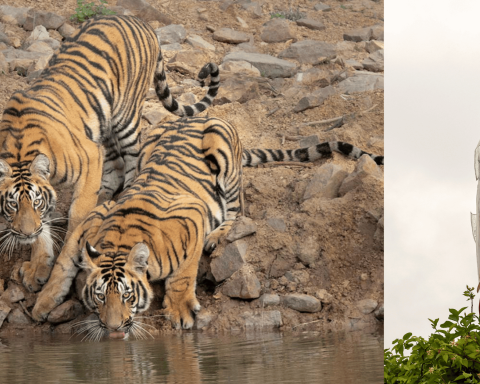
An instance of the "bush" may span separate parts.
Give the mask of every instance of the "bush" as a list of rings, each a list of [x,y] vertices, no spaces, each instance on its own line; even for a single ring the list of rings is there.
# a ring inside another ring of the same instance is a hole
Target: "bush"
[[[91,2],[87,3],[86,0],[77,0],[77,8],[75,9],[76,13],[72,15],[70,19],[79,23],[83,23],[86,20],[98,15],[111,15],[116,13],[106,8],[105,5],[108,2],[105,0],[99,0],[100,4],[95,4],[95,2]]]
[[[431,320],[429,319],[435,332],[431,334],[428,341],[421,337],[412,336],[412,332],[405,334],[403,338],[394,340],[392,349],[384,349],[384,383],[480,383],[480,333],[479,318],[475,313],[462,314],[469,307],[465,307],[458,310],[450,309],[449,319],[438,327],[439,319]],[[473,311],[473,288],[468,287],[464,294],[472,303]],[[406,350],[411,350],[410,356],[403,355]]]

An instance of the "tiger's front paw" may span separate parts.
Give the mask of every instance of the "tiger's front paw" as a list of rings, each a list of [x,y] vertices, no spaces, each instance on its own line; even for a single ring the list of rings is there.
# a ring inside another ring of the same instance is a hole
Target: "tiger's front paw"
[[[199,312],[201,308],[201,306],[193,293],[193,296],[187,299],[184,298],[180,299],[173,297],[167,293],[165,296],[163,305],[165,309],[164,308],[164,312],[167,317],[171,322],[173,327],[176,329],[184,328],[182,329],[191,329],[194,324],[194,318],[195,314]]]
[[[40,290],[42,286],[46,283],[50,275],[52,267],[42,263],[37,263],[29,261],[25,261],[20,270],[20,275],[22,278],[23,285],[31,292],[36,292]]]
[[[37,321],[43,322],[47,320],[49,314],[52,310],[58,306],[58,305],[51,295],[49,295],[47,291],[42,291],[39,295],[32,311],[32,317]]]
[[[204,246],[203,251],[207,254],[209,255],[217,248],[222,236],[224,235],[224,233],[218,230],[218,228],[214,231],[207,235]]]

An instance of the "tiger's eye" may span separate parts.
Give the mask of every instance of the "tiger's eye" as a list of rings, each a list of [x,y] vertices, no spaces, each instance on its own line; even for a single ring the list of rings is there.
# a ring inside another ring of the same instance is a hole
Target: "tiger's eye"
[[[130,295],[131,294],[127,292],[126,291],[123,295],[124,298],[128,298]]]
[[[17,207],[17,203],[15,201],[11,201],[10,204],[12,207]]]
[[[97,296],[100,300],[104,300],[105,296],[106,295],[100,294],[97,295]]]
[[[35,207],[36,206],[40,204],[41,200],[40,199],[36,199],[34,202]]]

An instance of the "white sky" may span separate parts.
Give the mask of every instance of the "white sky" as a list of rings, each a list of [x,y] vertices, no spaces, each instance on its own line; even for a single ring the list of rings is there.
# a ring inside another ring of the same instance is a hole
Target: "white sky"
[[[392,341],[408,332],[427,338],[432,330],[428,318],[445,321],[449,315],[448,308],[460,308],[469,304],[462,295],[466,284],[477,287],[478,281],[475,248],[470,226],[470,212],[475,212],[476,185],[474,170],[474,150],[480,139],[480,0],[385,0],[386,72],[385,130],[386,146],[385,187],[386,194],[385,205],[385,300],[386,306],[385,347],[390,347]],[[478,309],[478,297],[473,305]]]

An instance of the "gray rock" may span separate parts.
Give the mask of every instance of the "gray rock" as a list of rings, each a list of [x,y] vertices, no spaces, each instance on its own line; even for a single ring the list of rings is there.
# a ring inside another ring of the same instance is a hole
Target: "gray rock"
[[[167,68],[170,70],[174,70],[186,75],[187,75],[191,78],[196,77],[202,67],[208,62],[208,58],[204,51],[198,50],[182,50],[175,54],[175,55],[167,64]]]
[[[202,309],[199,313],[196,314],[194,328],[198,330],[208,327],[213,319],[213,318],[212,314],[208,311]]]
[[[15,24],[19,26],[23,26],[27,18],[28,11],[33,8],[23,7],[14,7],[7,5],[0,5],[0,19],[6,23],[10,23],[7,21],[12,21],[12,24]]]
[[[316,20],[305,18],[303,18],[296,21],[297,25],[306,27],[313,30],[324,30],[326,29],[325,25],[321,22]]]
[[[343,196],[350,191],[353,190],[363,184],[364,179],[368,177],[373,177],[377,179],[383,179],[383,173],[379,166],[375,163],[371,157],[367,155],[363,155],[358,161],[355,168],[354,172],[347,176],[342,183],[339,190],[339,195]]]
[[[329,59],[334,58],[337,54],[335,44],[312,40],[304,40],[292,44],[290,47],[281,52],[277,57],[284,58],[288,58],[296,60],[303,64],[316,64],[325,59]]]
[[[253,270],[247,268],[243,268],[232,275],[232,277],[223,285],[222,290],[223,294],[232,298],[250,299],[254,299],[260,296],[261,287],[260,283]]]
[[[211,44],[206,41],[201,37],[197,35],[190,35],[186,40],[186,42],[195,48],[206,49],[211,51],[215,51],[216,50],[215,46]]]
[[[310,135],[312,136],[303,137],[299,142],[300,149],[301,148],[303,148],[315,146],[320,143],[320,142],[317,135]]]
[[[283,219],[282,218],[278,218],[275,217],[267,219],[267,224],[275,230],[281,232],[286,232],[287,228],[285,223]]]
[[[83,306],[78,300],[72,299],[68,300],[51,311],[48,316],[47,321],[53,324],[63,323],[74,319],[83,313]]]
[[[298,113],[305,110],[317,107],[323,104],[324,101],[330,96],[336,93],[335,89],[331,86],[326,86],[328,87],[318,89],[310,94],[302,98],[295,107],[293,111]]]
[[[254,80],[246,78],[230,77],[223,81],[216,97],[213,103],[215,105],[221,105],[236,102],[240,103],[244,103],[250,100],[260,98],[260,92],[258,82]]]
[[[357,70],[361,70],[363,69],[363,65],[357,61],[353,59],[348,59],[344,61],[346,65],[351,67]]]
[[[315,293],[316,297],[324,304],[329,304],[333,302],[334,297],[328,291],[324,289],[321,289]]]
[[[223,0],[219,5],[220,10],[225,11],[236,2],[233,0]]]
[[[380,49],[369,55],[362,63],[363,67],[368,70],[375,72],[379,72],[384,71],[384,50]]]
[[[66,19],[64,17],[51,12],[40,11],[34,9],[30,9],[27,13],[26,21],[23,26],[25,30],[29,31],[33,30],[37,26],[42,25],[48,29],[57,29],[61,27],[65,23]]]
[[[383,50],[384,48],[384,43],[383,41],[371,40],[372,41],[368,41],[365,45],[365,49],[370,53],[373,53],[379,50]]]
[[[196,97],[193,93],[189,92],[185,92],[180,95],[177,100],[181,102],[186,105],[190,105],[195,103],[197,102]]]
[[[282,297],[282,303],[286,306],[297,311],[302,312],[307,312],[312,313],[320,311],[322,307],[320,301],[314,297],[309,295],[303,294],[289,294]]]
[[[155,30],[155,32],[159,40],[161,45],[164,45],[178,43],[183,43],[185,40],[187,34],[185,28],[181,25],[172,24],[165,27],[159,28]]]
[[[10,45],[11,43],[10,44],[10,39],[5,33],[1,32],[0,33],[0,42],[7,44],[5,45]]]
[[[143,116],[151,125],[156,126],[160,123],[168,116],[169,116],[169,113],[164,112],[161,110],[155,109],[153,109],[148,112],[143,115]]]
[[[246,263],[244,258],[247,251],[248,245],[244,240],[238,240],[234,242],[227,244],[221,256],[217,257],[212,260],[210,265],[212,274],[216,281],[220,282],[230,277],[237,271]]]
[[[161,48],[162,51],[179,51],[183,50],[183,48],[180,43],[176,43],[172,44],[162,45]]]
[[[255,53],[239,52],[234,52],[224,56],[223,62],[230,61],[246,61],[250,63],[259,70],[262,75],[263,76],[271,78],[282,77],[291,77],[296,71],[296,65],[285,60],[282,60],[269,55]]]
[[[330,79],[331,75],[329,71],[322,69],[314,67],[302,72],[297,73],[295,80],[297,83],[306,84],[313,84],[318,87],[321,88],[327,87],[330,83]]]
[[[245,312],[240,316],[245,319],[245,327],[248,329],[277,328],[283,325],[281,314],[277,309],[272,311],[262,311],[258,313]]]
[[[64,38],[68,38],[69,37],[74,33],[76,29],[68,23],[66,21],[58,30],[58,31]]]
[[[221,75],[226,75],[226,72],[231,72],[235,74],[235,78],[239,74],[244,74],[248,76],[259,77],[261,76],[260,71],[255,67],[251,64],[245,61],[227,61],[220,65],[219,67]]]
[[[339,190],[344,180],[349,174],[340,166],[332,163],[328,163],[323,165],[319,168],[306,188],[303,198],[305,200],[312,198],[332,199],[338,197]]]
[[[51,54],[38,52],[30,52],[12,48],[7,49],[2,51],[3,55],[4,55],[9,67],[9,71],[17,71],[26,73],[31,64],[35,61],[41,58],[46,56],[51,58]]]
[[[17,308],[15,308],[9,313],[7,317],[7,321],[12,324],[30,324],[31,320],[27,317],[21,309]]]
[[[380,304],[376,310],[374,312],[375,317],[379,320],[383,321],[384,319],[384,304]]]
[[[356,71],[354,76],[350,77],[345,80],[341,81],[338,85],[338,89],[343,93],[351,94],[352,93],[369,91],[377,89],[384,89],[384,78],[383,74],[379,74],[363,71]]]
[[[166,25],[173,23],[171,19],[150,5],[147,1],[143,0],[117,0],[117,6],[120,6],[129,10],[136,16],[146,21],[158,21]]]
[[[260,304],[264,307],[271,306],[275,306],[280,304],[280,299],[279,295],[275,294],[264,294],[260,296],[259,300]]]
[[[257,226],[253,220],[247,217],[243,216],[239,216],[236,220],[229,232],[226,238],[227,242],[232,242],[257,232]]]
[[[364,27],[366,28],[361,28],[355,29],[348,31],[345,33],[343,35],[344,40],[357,42],[370,40],[372,37],[372,28],[370,27]]]
[[[373,312],[378,305],[378,303],[376,300],[370,299],[363,299],[365,300],[360,300],[357,304],[357,308],[364,314],[368,314]]]
[[[288,20],[277,18],[271,20],[264,24],[264,27],[260,37],[264,42],[270,43],[274,43],[285,42],[292,39],[296,39],[292,32],[290,28],[290,23]]]
[[[249,42],[245,42],[245,43],[238,44],[237,46],[232,49],[232,51],[237,50],[241,52],[255,53],[259,53],[258,48],[253,44]]]
[[[260,18],[263,16],[263,12],[262,7],[258,2],[246,2],[241,5],[246,11],[250,13],[251,17],[256,18]]]
[[[322,11],[324,12],[331,11],[331,7],[328,5],[321,3],[319,3],[315,5],[314,8],[316,11]]]
[[[380,25],[376,25],[371,27],[372,31],[372,37],[370,37],[374,40],[378,40],[383,41],[384,39],[384,27]]]
[[[222,28],[217,30],[216,30],[212,36],[214,40],[221,42],[233,44],[237,44],[247,42],[251,39],[246,33],[238,31],[228,28]]]
[[[297,243],[297,247],[296,255],[303,264],[307,266],[314,264],[320,257],[320,245],[316,237],[310,236],[305,239],[301,242]]]
[[[0,327],[2,326],[4,321],[7,317],[9,314],[11,310],[11,307],[6,303],[2,300],[0,300]]]
[[[9,286],[0,297],[0,301],[1,299],[7,303],[16,303],[24,299],[25,295],[22,289],[17,285],[13,283],[9,283]]]

